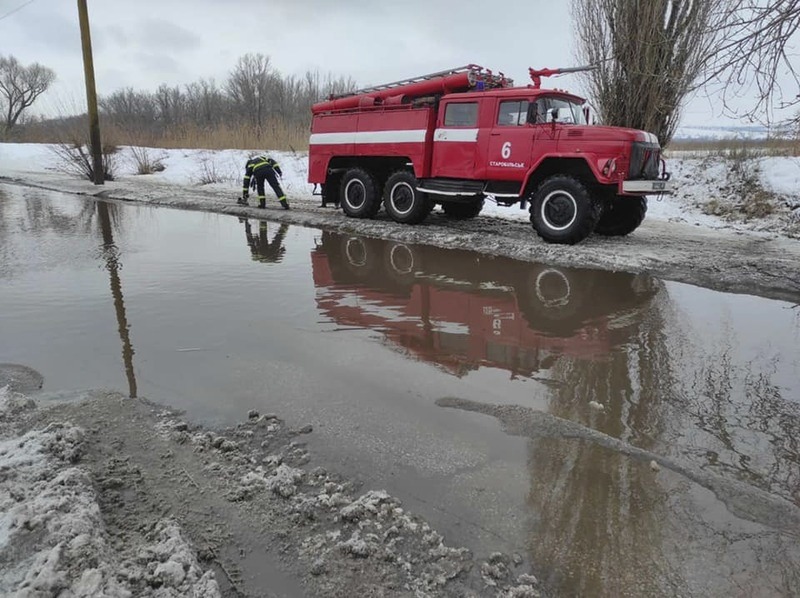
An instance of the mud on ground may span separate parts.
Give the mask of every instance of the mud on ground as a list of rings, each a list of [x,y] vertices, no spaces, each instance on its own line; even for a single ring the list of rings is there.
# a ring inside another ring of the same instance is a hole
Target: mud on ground
[[[277,415],[252,412],[237,427],[217,432],[181,421],[179,414],[146,401],[98,391],[85,400],[38,408],[31,399],[5,388],[0,397],[0,594],[24,597],[53,596],[227,596],[541,596],[543,591],[518,554],[472,555],[467,549],[450,546],[423,520],[405,511],[399,501],[381,490],[367,489],[314,465],[304,441],[312,427],[290,429]]]

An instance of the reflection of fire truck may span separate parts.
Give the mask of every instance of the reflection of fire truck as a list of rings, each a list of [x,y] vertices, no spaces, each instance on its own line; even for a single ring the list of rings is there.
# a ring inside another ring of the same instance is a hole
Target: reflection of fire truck
[[[422,360],[429,361],[459,375],[482,366],[502,367],[515,374],[528,375],[547,366],[548,359],[560,355],[589,359],[603,358],[619,342],[643,305],[654,296],[658,288],[655,280],[647,276],[537,265],[460,250],[445,250],[323,231],[321,242],[311,255],[318,307],[338,324],[379,330],[395,345]]]

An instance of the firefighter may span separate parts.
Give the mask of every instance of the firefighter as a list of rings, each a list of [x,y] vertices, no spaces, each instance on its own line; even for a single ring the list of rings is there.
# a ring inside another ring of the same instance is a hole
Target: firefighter
[[[286,210],[290,209],[285,195],[278,181],[278,177],[282,178],[282,172],[277,162],[269,156],[263,155],[257,155],[250,158],[245,165],[245,175],[243,181],[243,186],[242,197],[236,202],[240,205],[248,205],[249,191],[252,176],[252,182],[257,189],[259,204],[259,208],[266,208],[265,203],[266,199],[264,185],[264,181],[266,180],[275,193],[282,207]]]
[[[268,225],[266,221],[259,222],[259,230],[257,234],[253,232],[250,222],[245,219],[244,221],[245,225],[246,239],[251,251],[252,260],[267,263],[276,263],[281,261],[286,250],[283,244],[285,236],[288,230],[288,225],[284,224],[280,225],[271,242],[269,241],[268,230]]]

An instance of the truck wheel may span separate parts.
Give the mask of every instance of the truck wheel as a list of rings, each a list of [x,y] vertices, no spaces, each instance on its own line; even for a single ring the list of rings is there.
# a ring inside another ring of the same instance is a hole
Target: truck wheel
[[[340,187],[340,202],[343,210],[346,215],[353,218],[373,218],[377,213],[380,207],[380,203],[375,178],[367,171],[360,168],[354,168],[347,171],[342,179]]]
[[[607,236],[624,236],[630,234],[643,222],[647,209],[647,201],[645,197],[633,197],[615,196],[605,207],[595,228],[596,234]]]
[[[574,244],[583,240],[593,232],[600,215],[600,204],[592,200],[585,186],[579,180],[567,175],[555,175],[543,181],[533,194],[531,202],[530,217],[533,227],[539,236],[549,243]]]
[[[416,224],[422,222],[430,213],[434,205],[425,193],[418,191],[416,178],[413,173],[406,171],[397,171],[388,178],[384,190],[384,206],[387,212],[394,221],[406,224]]]
[[[451,218],[460,220],[473,218],[479,215],[484,205],[484,197],[479,197],[469,202],[442,202],[442,209],[447,216]]]

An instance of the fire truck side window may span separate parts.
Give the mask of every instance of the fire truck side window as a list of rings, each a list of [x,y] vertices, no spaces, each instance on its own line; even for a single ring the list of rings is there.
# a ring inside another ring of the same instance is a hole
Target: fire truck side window
[[[502,126],[517,126],[526,124],[528,109],[528,101],[522,101],[517,100],[513,101],[506,101],[500,102],[497,125]]]
[[[478,115],[478,106],[477,102],[471,102],[469,103],[449,103],[446,108],[444,119],[444,126],[463,127],[473,127],[477,125]]]

